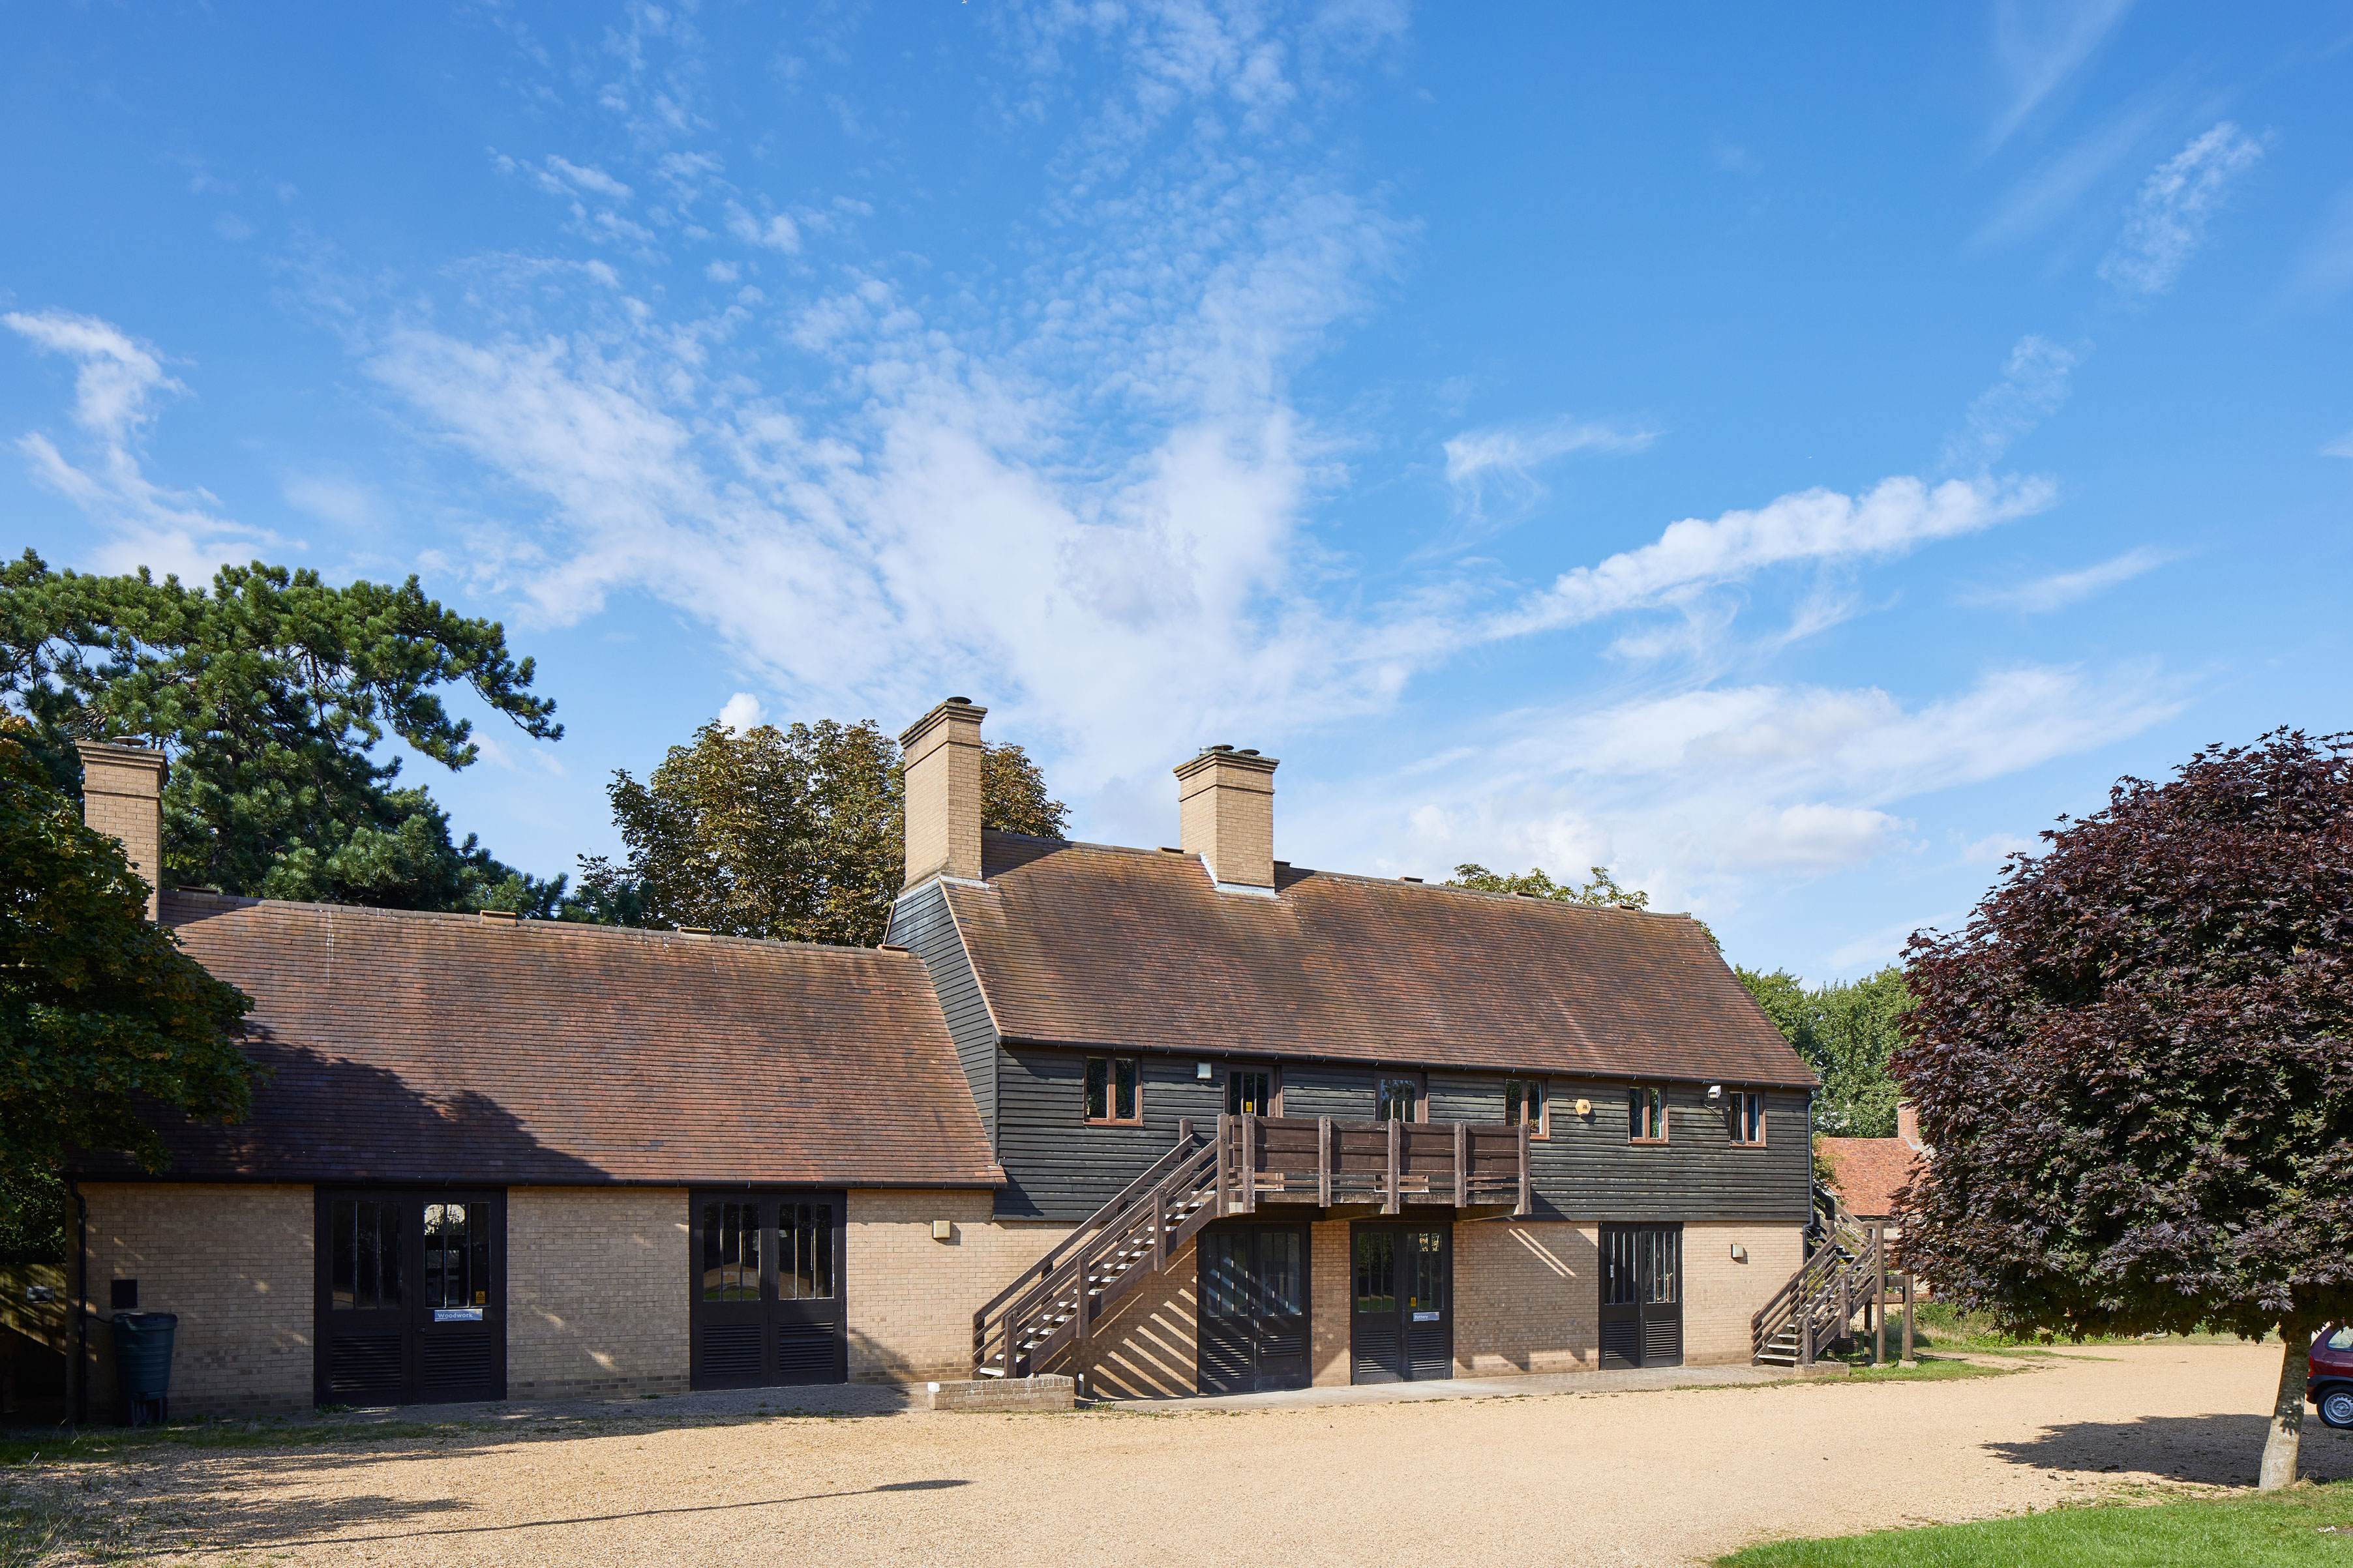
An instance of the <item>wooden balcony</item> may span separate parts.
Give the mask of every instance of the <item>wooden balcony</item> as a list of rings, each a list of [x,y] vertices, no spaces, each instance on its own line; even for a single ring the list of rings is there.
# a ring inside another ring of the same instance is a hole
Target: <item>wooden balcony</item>
[[[1414,1122],[1242,1115],[1220,1115],[1216,1140],[1218,1213],[1243,1215],[1271,1205],[1365,1209],[1385,1214],[1400,1214],[1407,1206],[1442,1205],[1524,1215],[1532,1212],[1527,1129],[1496,1122]]]

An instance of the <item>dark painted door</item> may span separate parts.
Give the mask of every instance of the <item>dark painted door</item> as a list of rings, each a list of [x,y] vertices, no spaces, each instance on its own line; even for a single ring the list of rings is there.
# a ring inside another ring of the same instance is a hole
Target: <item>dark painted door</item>
[[[1247,1225],[1215,1226],[1201,1234],[1198,1385],[1203,1394],[1229,1394],[1307,1387],[1309,1381],[1309,1237],[1305,1225]]]
[[[1443,1379],[1451,1377],[1451,1226],[1360,1223],[1352,1230],[1352,1380],[1359,1384]]]
[[[1681,1364],[1683,1357],[1683,1308],[1681,1284],[1682,1226],[1672,1225],[1606,1225],[1601,1227],[1601,1297],[1599,1317],[1601,1363],[1605,1368]]]
[[[841,1194],[722,1192],[692,1195],[691,1348],[692,1386],[712,1388],[837,1383],[846,1381],[846,1335],[841,1274],[845,1217]]]
[[[503,1201],[497,1193],[476,1191],[327,1191],[318,1195],[318,1343],[314,1396],[320,1404],[366,1405],[500,1399],[505,1394]]]

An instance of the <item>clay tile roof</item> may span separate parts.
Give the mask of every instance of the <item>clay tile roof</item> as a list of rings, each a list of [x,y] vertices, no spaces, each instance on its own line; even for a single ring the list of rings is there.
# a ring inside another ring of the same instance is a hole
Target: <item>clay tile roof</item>
[[[984,836],[986,885],[946,883],[947,898],[1001,1034],[1018,1041],[1341,1058],[1511,1070],[1810,1087],[1815,1077],[1757,1007],[1697,923],[1685,917],[1586,907],[1278,866],[1275,897],[1217,891],[1198,857],[991,834]]]
[[[1817,1140],[1817,1148],[1831,1173],[1831,1183],[1845,1207],[1859,1218],[1883,1219],[1896,1214],[1896,1199],[1913,1176],[1918,1161],[1917,1152],[1899,1138],[1852,1138],[1825,1136]]]
[[[1001,1182],[925,970],[908,953],[175,893],[164,896],[162,917],[198,961],[255,998],[248,1051],[272,1076],[256,1090],[250,1117],[232,1127],[164,1124],[174,1178],[558,1184],[606,1182],[985,1185]]]

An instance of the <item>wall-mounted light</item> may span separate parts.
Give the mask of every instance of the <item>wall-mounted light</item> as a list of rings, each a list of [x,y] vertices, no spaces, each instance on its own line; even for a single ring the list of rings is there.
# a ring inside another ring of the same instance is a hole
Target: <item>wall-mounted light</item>
[[[1730,1255],[1733,1261],[1746,1264],[1748,1260],[1748,1251],[1743,1243],[1734,1242],[1730,1246]]]
[[[1708,1100],[1720,1100],[1723,1093],[1723,1085],[1719,1083],[1709,1085],[1706,1092]]]
[[[1589,1118],[1592,1113],[1592,1101],[1588,1099],[1580,1099],[1575,1101],[1574,1110],[1576,1115],[1580,1118]]]
[[[1214,1064],[1208,1061],[1201,1061],[1197,1064],[1197,1079],[1201,1081],[1210,1081],[1214,1077]]]
[[[932,1238],[936,1242],[951,1242],[954,1238],[954,1223],[947,1219],[934,1219],[931,1225]]]

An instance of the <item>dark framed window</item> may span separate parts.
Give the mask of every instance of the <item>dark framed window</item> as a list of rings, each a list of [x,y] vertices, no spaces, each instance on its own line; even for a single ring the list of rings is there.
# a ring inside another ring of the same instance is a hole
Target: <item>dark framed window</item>
[[[1422,1121],[1426,1101],[1420,1074],[1382,1074],[1377,1080],[1377,1120],[1416,1122]]]
[[[1762,1147],[1766,1142],[1765,1095],[1752,1089],[1727,1092],[1726,1111],[1730,1141],[1737,1146]]]
[[[1234,1067],[1228,1070],[1226,1110],[1229,1114],[1278,1115],[1280,1085],[1274,1069],[1270,1067]]]
[[[832,1300],[836,1294],[833,1247],[833,1207],[829,1202],[784,1201],[778,1205],[776,1293],[780,1300]]]
[[[1096,1057],[1085,1060],[1085,1121],[1103,1124],[1135,1124],[1141,1121],[1141,1074],[1139,1058]]]
[[[1549,1093],[1546,1079],[1509,1079],[1505,1085],[1506,1121],[1510,1125],[1527,1125],[1531,1140],[1542,1140],[1548,1136]]]
[[[433,1201],[423,1205],[423,1289],[427,1309],[453,1309],[486,1306],[490,1300],[490,1241],[487,1217],[479,1212],[480,1206],[454,1201]]]
[[[1629,1142],[1634,1143],[1666,1143],[1669,1139],[1669,1114],[1664,1090],[1660,1087],[1636,1085],[1629,1089]]]
[[[403,1300],[402,1261],[405,1250],[403,1230],[404,1204],[396,1199],[337,1198],[329,1205],[330,1266],[329,1307],[335,1310],[367,1310],[400,1305]]]
[[[703,1206],[701,1300],[710,1302],[758,1302],[762,1296],[761,1247],[763,1233],[758,1202],[707,1201]]]

